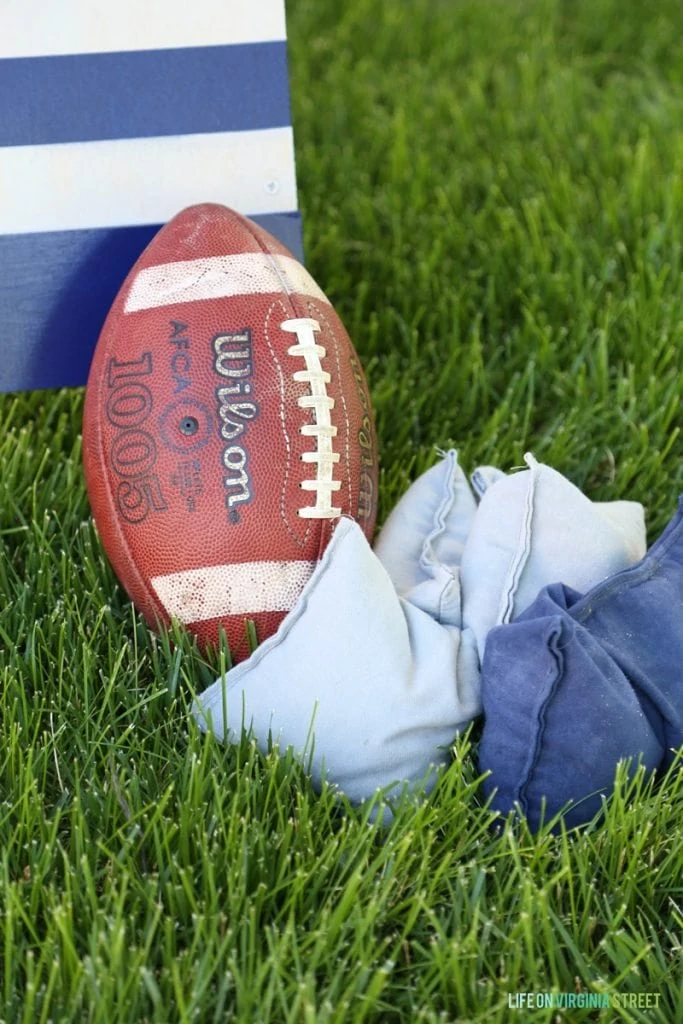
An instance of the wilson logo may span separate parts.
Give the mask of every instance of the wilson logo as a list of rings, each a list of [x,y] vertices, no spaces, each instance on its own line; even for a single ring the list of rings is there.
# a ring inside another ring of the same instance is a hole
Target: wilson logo
[[[252,493],[248,451],[244,441],[249,425],[259,415],[259,408],[252,396],[253,361],[251,329],[245,328],[241,332],[223,333],[213,339],[214,368],[221,380],[215,391],[217,405],[220,437],[225,442],[222,453],[226,509],[231,522],[236,523],[240,521],[239,505],[252,501]]]

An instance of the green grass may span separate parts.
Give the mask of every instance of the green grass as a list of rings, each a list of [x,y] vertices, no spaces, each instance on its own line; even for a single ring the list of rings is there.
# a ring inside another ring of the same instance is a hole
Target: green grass
[[[658,784],[620,781],[605,818],[578,834],[529,836],[524,827],[493,833],[476,774],[476,729],[456,742],[452,764],[425,805],[402,806],[388,831],[312,788],[302,767],[275,751],[263,757],[250,742],[228,749],[199,734],[188,718],[190,699],[221,670],[220,656],[209,665],[183,636],[155,638],[133,613],[102,553],[91,522],[80,468],[82,391],[0,397],[0,910],[0,1021],[56,1021],[434,1022],[581,1021],[670,1022],[683,1019],[681,933],[683,784],[677,770]],[[489,461],[509,470],[529,448],[599,500],[628,497],[645,503],[651,540],[662,530],[683,487],[681,393],[683,322],[683,15],[678,0],[411,0],[291,0],[288,7],[298,171],[309,267],[341,313],[368,371],[376,413],[382,471],[379,509],[383,518],[411,480],[436,459],[435,446],[456,445],[466,468]],[[507,1008],[508,991],[659,992],[659,1009],[517,1011]]]

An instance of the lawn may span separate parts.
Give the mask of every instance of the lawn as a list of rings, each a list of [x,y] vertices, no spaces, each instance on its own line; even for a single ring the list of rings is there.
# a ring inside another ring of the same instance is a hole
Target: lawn
[[[272,1024],[372,1022],[671,1022],[682,1019],[683,786],[677,769],[656,784],[620,780],[604,817],[579,833],[534,836],[510,823],[496,833],[481,794],[476,757],[478,726],[454,743],[452,763],[425,804],[401,808],[389,829],[313,790],[304,770],[283,752],[262,756],[250,742],[228,749],[198,732],[187,714],[192,698],[225,667],[225,652],[209,664],[183,635],[154,637],[134,613],[106,561],[90,519],[80,463],[83,390],[0,396],[0,960],[0,1021],[17,1022],[242,1022]],[[294,125],[308,267],[339,310],[366,368],[375,408],[380,457],[380,519],[441,447],[456,446],[463,465],[519,466],[527,449],[565,474],[595,500],[630,498],[645,504],[650,541],[660,534],[683,490],[683,10],[678,0],[290,0],[288,6]],[[621,1009],[514,1009],[515,993],[552,991],[634,995]],[[659,1005],[637,1006],[639,992]]]

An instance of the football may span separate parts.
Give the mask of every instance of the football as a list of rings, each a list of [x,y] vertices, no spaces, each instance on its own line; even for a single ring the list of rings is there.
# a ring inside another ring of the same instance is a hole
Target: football
[[[159,231],[127,276],[108,315],[95,350],[86,390],[83,427],[84,472],[91,508],[105,552],[127,594],[152,627],[178,620],[206,646],[217,644],[223,632],[235,661],[250,654],[246,621],[253,620],[259,642],[274,633],[310,577],[342,515],[356,519],[370,541],[376,517],[377,461],[374,427],[368,388],[359,359],[337,313],[306,270],[281,243],[252,221],[223,206],[206,203],[183,210]]]

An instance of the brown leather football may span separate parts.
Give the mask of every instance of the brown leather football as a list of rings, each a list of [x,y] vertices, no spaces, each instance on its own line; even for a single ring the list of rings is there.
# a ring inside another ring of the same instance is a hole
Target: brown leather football
[[[282,244],[253,222],[221,205],[202,204],[184,210],[160,230],[128,275],[105,322],[92,363],[86,393],[83,430],[85,476],[90,502],[103,546],[122,585],[150,625],[179,620],[205,644],[216,644],[223,628],[235,659],[249,655],[245,621],[254,620],[259,641],[273,633],[301,593],[342,514],[354,517],[371,540],[376,516],[377,474],[376,444],[369,394],[360,361],[337,314],[309,274]]]

